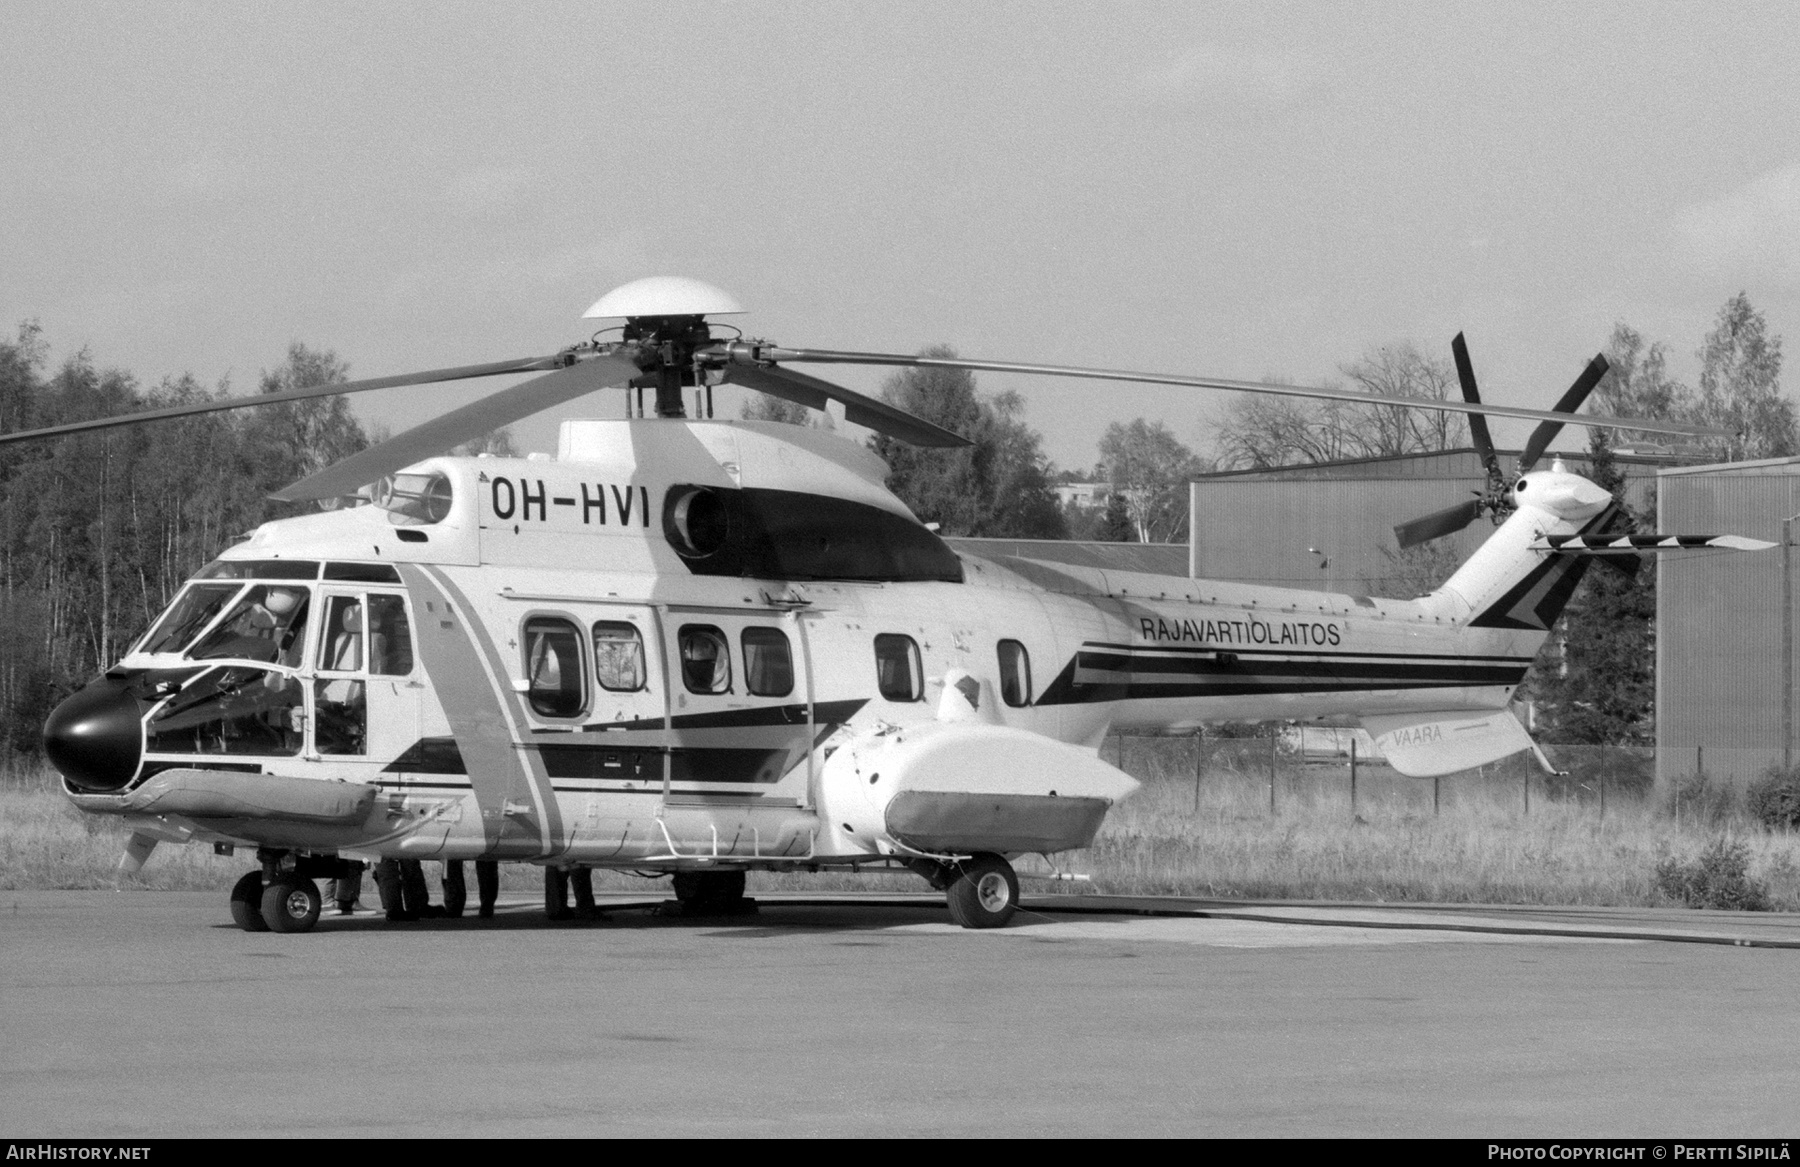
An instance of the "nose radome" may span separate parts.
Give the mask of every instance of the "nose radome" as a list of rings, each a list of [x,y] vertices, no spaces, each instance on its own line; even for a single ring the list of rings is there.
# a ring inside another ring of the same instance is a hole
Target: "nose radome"
[[[127,682],[104,677],[93,682],[58,705],[44,724],[45,755],[72,786],[90,793],[106,793],[122,789],[138,771],[142,748],[142,703]]]

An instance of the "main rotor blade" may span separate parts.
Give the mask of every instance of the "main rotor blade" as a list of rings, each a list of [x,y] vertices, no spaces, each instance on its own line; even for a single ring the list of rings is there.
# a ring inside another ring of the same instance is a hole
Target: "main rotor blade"
[[[1397,545],[1403,550],[1461,530],[1480,516],[1483,506],[1478,498],[1397,525],[1394,529]]]
[[[1574,415],[1601,378],[1607,373],[1609,366],[1603,355],[1596,355],[1556,404],[1555,412],[1564,415]],[[1519,471],[1523,474],[1532,468],[1567,420],[1574,420],[1573,416],[1566,416],[1560,421],[1546,421],[1534,429],[1521,454]]]
[[[328,467],[271,495],[282,501],[313,500],[346,496],[386,475],[540,411],[604,388],[623,385],[640,372],[635,364],[617,357],[602,355],[512,387],[442,415]]]
[[[1498,405],[1367,393],[1352,390],[1250,382],[1188,376],[1014,362],[1003,362],[825,350],[796,349],[770,345],[744,345],[745,357],[733,356],[733,360],[750,359],[748,350],[754,347],[755,359],[766,361],[946,368],[1182,386],[1345,401],[1360,404],[1394,405],[1429,410],[1521,418],[1562,423],[1573,420],[1579,425],[1710,438],[1732,436],[1731,430],[1682,423],[1585,415],[1573,419],[1552,411]]]
[[[564,363],[564,358],[559,355],[526,358],[354,381],[323,384],[264,394],[222,398],[178,406],[142,411],[0,435],[0,444],[16,442],[201,414],[387,388],[553,369]]]
[[[970,440],[915,415],[881,401],[797,371],[766,365],[731,365],[726,367],[727,380],[775,397],[822,411],[830,399],[844,404],[846,420],[915,446],[939,448],[950,448],[972,445]]]
[[[1471,437],[1489,476],[1490,487],[1496,487],[1504,482],[1502,472],[1484,415],[1470,413],[1468,421]],[[1479,403],[1480,399],[1464,335],[1460,331],[1451,342],[1456,369],[1464,400],[1470,403]]]

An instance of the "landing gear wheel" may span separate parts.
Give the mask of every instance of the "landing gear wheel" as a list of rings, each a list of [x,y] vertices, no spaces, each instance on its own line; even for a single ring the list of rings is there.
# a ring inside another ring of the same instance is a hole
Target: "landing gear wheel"
[[[316,924],[323,904],[318,889],[312,880],[283,876],[270,883],[262,892],[261,914],[269,930],[283,933],[308,931]]]
[[[253,871],[242,877],[234,886],[230,894],[230,911],[234,923],[246,932],[262,932],[270,929],[261,912],[261,901],[263,893],[262,877],[260,871]]]
[[[955,877],[946,890],[946,899],[953,921],[966,928],[994,928],[1004,926],[1016,910],[1019,898],[1018,881],[1009,863],[999,855],[982,853],[960,864]]]

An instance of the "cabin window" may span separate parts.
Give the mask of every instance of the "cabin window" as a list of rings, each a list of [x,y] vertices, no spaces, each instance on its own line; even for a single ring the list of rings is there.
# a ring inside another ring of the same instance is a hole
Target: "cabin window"
[[[593,625],[593,637],[596,677],[602,688],[615,692],[641,691],[646,685],[645,655],[641,636],[638,628],[630,623],[601,621]]]
[[[526,621],[524,645],[528,701],[535,712],[547,718],[571,718],[579,716],[585,707],[585,683],[580,629],[570,621],[556,617],[532,617]]]
[[[1009,639],[998,642],[998,652],[1000,676],[1000,691],[1003,702],[1009,707],[1023,707],[1030,704],[1032,697],[1031,673],[1028,652],[1021,642]]]
[[[911,637],[897,634],[878,634],[874,643],[879,693],[887,700],[898,702],[915,702],[923,699],[923,676],[918,647]]]
[[[790,646],[787,637],[778,629],[767,627],[746,627],[741,636],[746,686],[750,694],[768,697],[784,697],[792,692],[795,683]]]
[[[731,692],[731,668],[727,637],[718,628],[707,625],[683,625],[678,636],[683,679],[688,691],[697,694],[718,694]]]
[[[410,626],[403,599],[400,595],[372,593],[368,595],[369,653],[369,672],[374,675],[393,676],[408,676],[413,670],[413,653],[411,645]]]

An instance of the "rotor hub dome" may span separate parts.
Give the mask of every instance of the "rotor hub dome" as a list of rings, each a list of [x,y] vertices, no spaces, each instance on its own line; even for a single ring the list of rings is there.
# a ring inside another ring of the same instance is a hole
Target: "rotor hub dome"
[[[619,318],[726,315],[741,314],[745,311],[734,297],[713,285],[692,278],[672,276],[654,276],[636,280],[613,289],[601,297],[583,314],[583,318]]]

